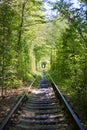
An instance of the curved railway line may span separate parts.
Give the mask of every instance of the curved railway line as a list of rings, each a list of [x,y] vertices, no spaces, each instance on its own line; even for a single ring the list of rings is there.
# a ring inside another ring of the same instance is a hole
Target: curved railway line
[[[69,104],[60,91],[50,76],[51,82],[50,84],[44,75],[39,83],[39,87],[35,88],[32,89],[31,93],[27,94],[27,96],[25,92],[16,105],[6,118],[0,128],[0,130],[85,130],[85,129],[74,112]],[[32,86],[33,82],[31,85]]]

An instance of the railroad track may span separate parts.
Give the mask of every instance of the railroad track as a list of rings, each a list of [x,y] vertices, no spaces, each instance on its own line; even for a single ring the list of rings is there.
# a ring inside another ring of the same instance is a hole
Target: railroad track
[[[14,111],[11,116],[11,113],[10,115],[6,123],[6,119],[5,122],[1,127],[0,130],[85,130],[83,126],[81,124],[79,120],[75,114],[72,109],[67,102],[51,78],[52,84],[49,83],[45,77],[43,77],[38,88],[34,88],[31,93],[32,94],[27,95],[27,99],[26,101],[24,100],[26,93],[20,100],[20,102],[24,102],[24,104],[20,106],[18,110],[17,110],[15,114],[14,115]],[[64,112],[65,110],[66,108],[66,112]],[[67,114],[64,113],[68,112],[67,113]],[[67,117],[65,116],[68,115]],[[17,107],[18,109],[18,106]]]

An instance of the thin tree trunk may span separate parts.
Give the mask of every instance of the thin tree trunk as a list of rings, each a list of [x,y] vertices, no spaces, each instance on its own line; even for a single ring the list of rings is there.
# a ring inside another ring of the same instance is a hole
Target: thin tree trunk
[[[23,25],[24,21],[24,12],[27,1],[28,0],[24,0],[23,4],[22,5],[21,20],[21,22],[19,27],[18,38],[18,51],[20,55],[21,47],[21,42],[22,30]]]
[[[3,99],[4,96],[4,55],[3,53],[2,64],[2,92],[1,95]]]
[[[3,99],[4,95],[4,70],[5,68],[4,66],[5,62],[4,64],[5,60],[4,62],[5,57],[4,50],[4,41],[5,43],[4,36],[4,31],[5,33],[4,28],[4,23],[3,26],[3,36],[2,45],[3,43],[2,47],[3,45],[2,50],[2,91],[1,95]]]
[[[17,43],[18,47],[17,50],[18,48],[17,52],[18,64],[17,63],[18,74],[20,77],[20,73],[19,68],[23,67],[21,66],[22,64],[22,60],[20,59],[21,55],[21,51],[22,47],[21,43],[22,31],[23,26],[24,22],[24,14],[25,8],[27,1],[28,0],[24,0],[23,4],[22,5],[21,19],[21,20],[18,33],[18,45]]]

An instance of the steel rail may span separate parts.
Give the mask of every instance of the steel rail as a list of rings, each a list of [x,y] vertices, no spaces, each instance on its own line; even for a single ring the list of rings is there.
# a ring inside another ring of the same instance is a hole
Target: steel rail
[[[13,108],[7,116],[0,127],[0,130],[8,130],[8,125],[10,121],[13,114],[16,113],[16,112],[18,109],[20,105],[24,100],[25,99],[27,98],[26,93],[27,92],[24,92],[21,97]],[[30,84],[29,88],[32,86],[35,80]],[[29,90],[28,91],[29,93]]]
[[[52,82],[52,86],[54,90],[56,95],[63,104],[64,104],[66,111],[68,111],[68,114],[69,116],[72,120],[74,124],[75,130],[85,130],[84,126],[82,125],[79,119],[75,113],[70,105],[61,92],[58,87],[55,83],[50,75],[49,76]]]
[[[11,119],[12,115],[16,112],[19,107],[21,102],[23,101],[26,96],[26,94],[24,93],[17,103],[8,115],[3,122],[0,128],[0,130],[5,130],[7,126]]]

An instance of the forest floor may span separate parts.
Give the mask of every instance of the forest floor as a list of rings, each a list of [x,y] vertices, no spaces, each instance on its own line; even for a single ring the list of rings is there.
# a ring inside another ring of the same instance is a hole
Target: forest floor
[[[15,89],[9,90],[7,92],[5,97],[3,98],[2,99],[0,95],[0,126],[7,115],[11,110],[16,103],[23,92],[24,90],[23,86],[22,88]],[[1,96],[1,92],[0,90],[0,94]]]

